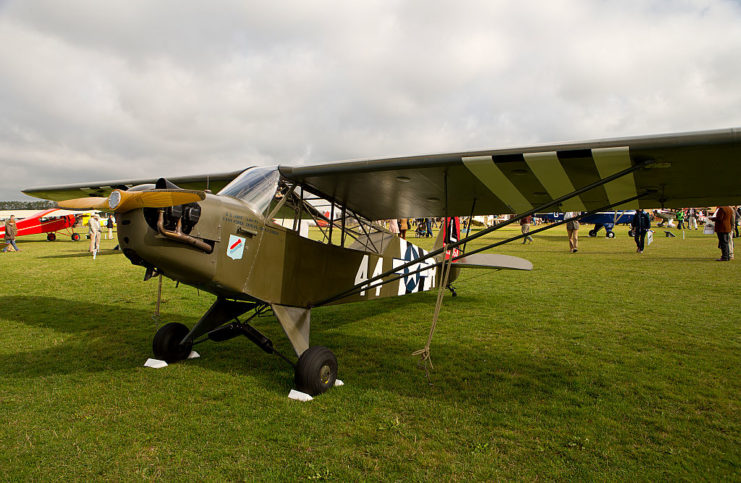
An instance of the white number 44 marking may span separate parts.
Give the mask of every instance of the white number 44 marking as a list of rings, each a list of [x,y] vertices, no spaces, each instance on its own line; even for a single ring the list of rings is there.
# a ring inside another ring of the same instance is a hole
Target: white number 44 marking
[[[369,279],[368,275],[369,263],[369,255],[364,255],[355,277],[355,285],[359,284]],[[374,269],[371,278],[378,276],[382,273],[383,258],[379,256]],[[381,289],[382,285],[375,286],[375,296],[380,296]],[[365,296],[368,284],[365,284],[362,291],[360,292],[360,296]],[[377,281],[376,283],[381,281]]]

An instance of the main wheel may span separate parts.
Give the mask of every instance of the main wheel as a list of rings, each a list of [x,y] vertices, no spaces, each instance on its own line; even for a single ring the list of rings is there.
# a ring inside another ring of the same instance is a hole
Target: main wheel
[[[80,235],[76,233],[74,233],[71,235],[71,239],[74,241],[79,241],[80,239]]]
[[[300,357],[297,364],[295,372],[295,382],[299,390],[313,396],[323,393],[333,386],[337,377],[338,364],[335,356],[328,348],[321,346],[314,346],[306,350]]]
[[[609,232],[607,232],[606,235],[607,238],[613,238],[615,237],[615,233],[611,231]]]
[[[180,344],[184,337],[189,333],[189,329],[185,325],[178,323],[168,323],[160,328],[155,335],[153,341],[153,350],[155,358],[171,363],[186,359],[192,350],[192,340],[187,341],[185,344]]]
[[[50,241],[55,241],[56,239],[56,234],[54,233],[48,233],[47,236],[47,240]]]
[[[631,228],[628,232],[628,236],[630,237],[634,237],[634,232]]]
[[[589,237],[596,237],[597,235],[597,231],[595,230],[590,230],[588,233]]]

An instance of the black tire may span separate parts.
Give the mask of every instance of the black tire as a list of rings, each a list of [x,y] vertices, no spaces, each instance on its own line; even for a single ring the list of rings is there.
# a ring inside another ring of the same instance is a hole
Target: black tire
[[[323,393],[334,386],[337,376],[338,363],[335,356],[328,348],[321,346],[314,346],[306,350],[300,357],[297,364],[295,372],[295,382],[298,390],[313,396]]]
[[[74,241],[79,241],[80,239],[80,235],[76,233],[74,233],[71,235],[71,239]]]
[[[589,237],[595,237],[597,236],[597,232],[594,230],[590,230],[588,233]]]
[[[634,233],[632,229],[628,231],[628,236],[632,238],[633,236],[634,238]]]
[[[606,235],[607,238],[615,238],[615,233],[611,231],[609,232],[607,232]]]
[[[56,239],[56,234],[54,233],[48,233],[47,236],[47,240],[50,241],[55,241]]]
[[[153,341],[153,350],[155,358],[161,360],[171,363],[186,359],[192,350],[192,340],[188,340],[186,344],[180,344],[183,338],[189,333],[189,329],[185,325],[178,323],[168,323],[160,328],[155,335]]]

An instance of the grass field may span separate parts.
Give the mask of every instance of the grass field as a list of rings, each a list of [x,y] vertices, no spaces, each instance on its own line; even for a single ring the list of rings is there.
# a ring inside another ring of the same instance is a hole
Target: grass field
[[[312,343],[330,347],[339,358],[339,377],[347,383],[305,404],[287,399],[294,373],[283,361],[265,354],[245,339],[196,346],[202,357],[158,370],[141,367],[150,354],[157,281],[142,282],[143,270],[111,250],[115,242],[103,241],[103,253],[93,261],[84,242],[19,238],[20,253],[0,254],[0,445],[2,480],[306,480],[491,480],[495,479],[624,480],[739,480],[741,476],[741,324],[739,314],[741,262],[715,263],[719,254],[714,237],[687,231],[687,239],[660,237],[640,256],[622,226],[614,239],[582,237],[578,254],[569,254],[564,228],[537,235],[533,245],[509,244],[497,252],[526,257],[535,264],[532,272],[466,271],[456,285],[459,297],[446,296],[432,350],[431,385],[410,353],[424,346],[432,317],[435,293],[316,309],[312,315]],[[214,300],[211,295],[165,280],[161,321],[192,325]],[[265,317],[254,324],[287,353],[291,350],[274,318]]]

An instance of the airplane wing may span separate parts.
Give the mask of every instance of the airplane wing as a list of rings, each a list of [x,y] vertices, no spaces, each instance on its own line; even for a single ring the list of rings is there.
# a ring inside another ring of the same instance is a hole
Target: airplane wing
[[[647,163],[644,167],[566,201],[558,208],[554,206],[546,211],[587,211],[607,206],[640,194],[646,194],[638,201],[620,205],[618,209],[653,208],[673,208],[738,204],[741,197],[741,128],[721,130],[534,146],[530,147],[353,161],[307,166],[279,166],[283,176],[345,206],[371,220],[408,217],[470,215],[522,213],[626,169]]]
[[[138,185],[149,184],[154,184],[158,178],[152,179],[136,179],[94,182],[31,188],[22,190],[27,195],[50,200],[60,201],[88,196],[95,197],[107,197],[115,189],[121,189],[125,190]],[[200,190],[209,189],[214,192],[218,192],[232,180],[241,174],[243,170],[233,172],[166,178],[181,188],[191,190]]]
[[[614,205],[616,209],[655,208],[673,208],[737,204],[741,198],[741,184],[736,182],[741,176],[741,127],[722,130],[613,139],[502,149],[377,159],[367,159],[326,164],[278,167],[283,176],[372,220],[403,217],[483,215],[525,212],[626,169],[637,168],[634,172],[585,192],[545,211],[586,211]],[[114,189],[155,182],[153,178],[31,188],[22,191],[28,195],[58,201],[86,196],[106,196]],[[200,190],[208,186],[215,193],[239,174],[241,170],[228,173],[167,178],[182,188]],[[619,205],[614,203],[642,194],[641,200]]]

